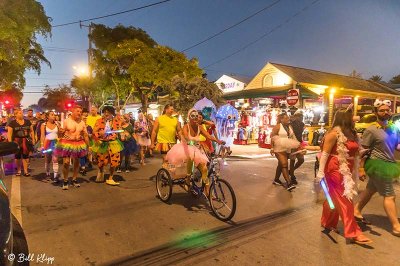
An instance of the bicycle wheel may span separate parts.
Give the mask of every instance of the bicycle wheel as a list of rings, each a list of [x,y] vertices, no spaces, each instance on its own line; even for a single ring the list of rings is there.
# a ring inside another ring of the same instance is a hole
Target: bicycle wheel
[[[172,181],[171,177],[169,173],[166,169],[162,168],[158,171],[158,172],[156,176],[156,185],[157,193],[160,198],[163,202],[168,202],[172,194]]]
[[[232,187],[227,181],[222,179],[219,179],[212,183],[210,189],[209,200],[212,211],[220,221],[227,221],[231,219],[234,215],[236,211],[236,197]]]

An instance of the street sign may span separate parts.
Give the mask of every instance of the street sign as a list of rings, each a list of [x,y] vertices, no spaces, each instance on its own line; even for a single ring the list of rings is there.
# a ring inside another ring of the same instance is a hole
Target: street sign
[[[297,89],[290,89],[287,94],[287,96],[286,100],[288,105],[290,106],[294,106],[298,104],[299,100],[299,90]]]

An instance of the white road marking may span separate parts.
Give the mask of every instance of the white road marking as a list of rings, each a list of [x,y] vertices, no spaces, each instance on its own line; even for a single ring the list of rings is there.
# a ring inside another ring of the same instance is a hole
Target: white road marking
[[[20,176],[17,176],[13,175],[12,177],[11,194],[10,198],[11,210],[14,215],[22,227],[22,222],[21,199],[21,195]]]

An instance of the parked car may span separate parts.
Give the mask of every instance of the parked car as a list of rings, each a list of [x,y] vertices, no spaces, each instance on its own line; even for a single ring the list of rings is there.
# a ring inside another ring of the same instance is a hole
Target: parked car
[[[10,203],[7,192],[7,189],[3,180],[5,176],[3,161],[3,156],[5,156],[16,153],[18,150],[18,144],[11,142],[0,142],[0,265],[10,266],[18,264],[17,262],[9,259],[9,254],[19,254],[21,253],[28,254],[26,240],[21,227],[18,222],[12,214],[10,207]],[[17,265],[27,265],[26,261],[25,263]]]

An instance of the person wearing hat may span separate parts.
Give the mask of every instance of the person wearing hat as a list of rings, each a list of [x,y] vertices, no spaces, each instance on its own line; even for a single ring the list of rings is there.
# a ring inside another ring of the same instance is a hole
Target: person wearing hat
[[[96,152],[97,156],[98,166],[99,170],[97,175],[96,182],[104,182],[104,168],[106,165],[110,165],[109,172],[109,177],[106,181],[106,184],[115,186],[120,184],[114,181],[113,177],[115,169],[119,167],[120,161],[120,153],[123,149],[123,144],[118,138],[118,130],[121,130],[121,120],[115,118],[115,109],[111,106],[105,106],[102,111],[103,116],[96,121],[93,131],[93,135],[95,143],[93,147],[93,151]]]

